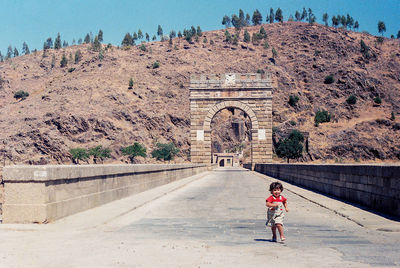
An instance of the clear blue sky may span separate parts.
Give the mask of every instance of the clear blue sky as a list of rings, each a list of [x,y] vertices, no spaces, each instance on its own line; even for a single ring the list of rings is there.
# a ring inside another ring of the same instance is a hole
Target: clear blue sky
[[[55,38],[59,31],[61,38],[71,44],[73,39],[85,38],[86,33],[91,32],[96,35],[101,28],[104,33],[104,43],[120,44],[126,32],[134,33],[140,28],[144,32],[148,32],[152,36],[156,33],[158,24],[162,26],[165,35],[173,29],[177,31],[195,25],[200,25],[203,31],[221,29],[221,22],[224,15],[231,15],[241,8],[252,16],[254,10],[259,9],[263,16],[263,22],[271,6],[275,11],[279,6],[283,11],[285,22],[290,14],[294,15],[295,11],[310,7],[316,16],[318,23],[322,23],[322,14],[328,12],[330,25],[332,15],[349,13],[354,19],[359,21],[360,27],[359,32],[364,30],[377,35],[377,23],[380,19],[385,22],[387,30],[385,36],[396,35],[400,28],[400,0],[271,0],[267,1],[257,0],[152,0],[146,1],[128,0],[0,0],[1,13],[0,18],[0,50],[4,56],[9,45],[15,46],[21,52],[23,41],[27,42],[30,49],[42,49],[44,41],[49,37]]]

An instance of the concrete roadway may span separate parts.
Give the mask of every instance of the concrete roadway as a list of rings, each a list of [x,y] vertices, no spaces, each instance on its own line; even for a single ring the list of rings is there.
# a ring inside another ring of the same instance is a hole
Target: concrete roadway
[[[265,199],[268,194],[267,187],[274,179],[241,169],[224,168],[192,177],[130,197],[45,225],[0,225],[0,267],[264,267],[350,267],[400,267],[400,232],[385,232],[376,230],[380,222],[387,223],[385,218],[373,216],[375,225],[371,228],[363,227],[353,221],[315,203],[320,201],[339,207],[341,202],[313,193],[302,192],[302,198],[295,191],[300,189],[285,183],[283,195],[288,198],[289,212],[286,216],[285,229],[287,239],[284,244],[271,242],[271,232],[265,228]],[[365,214],[357,208],[352,208],[354,213],[360,213],[366,222],[369,214]],[[400,223],[391,221],[391,226],[400,226]],[[318,200],[308,201],[308,196]]]

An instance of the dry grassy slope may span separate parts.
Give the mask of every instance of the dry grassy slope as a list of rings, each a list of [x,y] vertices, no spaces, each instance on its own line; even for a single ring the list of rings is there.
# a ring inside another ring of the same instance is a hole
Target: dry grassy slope
[[[289,23],[264,25],[268,35],[269,49],[240,42],[237,46],[223,43],[224,30],[203,33],[207,40],[213,40],[215,44],[203,43],[203,37],[198,43],[190,44],[183,40],[174,39],[175,49],[166,42],[155,42],[147,44],[148,52],[143,52],[137,47],[125,50],[114,47],[106,52],[103,60],[98,59],[98,54],[89,50],[87,45],[73,46],[58,51],[50,50],[44,59],[40,50],[36,55],[20,56],[0,64],[0,75],[4,81],[0,90],[0,162],[4,158],[6,163],[69,163],[68,149],[75,147],[90,147],[101,144],[113,149],[113,161],[126,160],[120,155],[119,148],[137,141],[145,144],[151,150],[154,140],[173,141],[183,150],[177,161],[187,161],[189,152],[189,129],[190,125],[188,85],[191,73],[255,72],[260,68],[272,73],[275,80],[273,96],[273,120],[278,134],[286,128],[292,127],[288,121],[296,121],[296,128],[310,133],[310,160],[344,158],[350,160],[357,158],[364,160],[384,159],[395,160],[400,157],[400,146],[399,123],[388,120],[391,111],[400,112],[400,44],[398,40],[385,40],[384,45],[376,45],[375,36],[302,23]],[[319,108],[329,109],[335,116],[334,122],[313,126],[314,111]],[[79,48],[83,54],[83,58],[77,65],[70,61],[67,68],[60,68],[59,63],[63,53],[73,55]],[[359,51],[361,38],[368,44],[376,57],[368,61],[364,60]],[[25,100],[16,102],[12,95],[19,90],[29,91],[30,96]],[[300,99],[297,109],[286,104],[290,94],[298,94]],[[354,108],[350,109],[345,100],[352,93],[359,98]],[[324,85],[324,77],[332,73],[337,80],[334,84]],[[384,101],[380,107],[373,107],[373,99],[378,93]],[[275,65],[270,60],[272,46],[279,52]],[[128,90],[128,82],[131,77],[136,81],[133,90]],[[157,70],[150,67],[156,60],[162,65]],[[53,53],[56,58],[56,67],[51,69],[51,60]],[[260,27],[248,27],[249,32],[258,31]],[[149,158],[141,161],[148,162],[154,161]],[[71,73],[68,68],[76,68]]]

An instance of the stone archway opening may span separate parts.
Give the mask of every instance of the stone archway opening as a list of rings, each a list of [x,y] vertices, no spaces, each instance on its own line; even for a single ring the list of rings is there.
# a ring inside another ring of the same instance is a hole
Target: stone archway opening
[[[238,166],[242,163],[249,163],[251,159],[251,119],[243,110],[233,107],[228,107],[223,109],[215,114],[211,121],[211,154],[213,159],[224,157],[231,157],[226,159],[227,166]],[[212,163],[216,163],[214,160]]]
[[[217,113],[224,109],[238,109],[244,112],[251,120],[251,129],[249,130],[251,139],[251,150],[250,163],[267,163],[272,161],[272,83],[270,74],[231,74],[192,76],[190,86],[191,136],[191,161],[195,163],[204,163],[209,164],[212,162],[211,125],[212,120]]]

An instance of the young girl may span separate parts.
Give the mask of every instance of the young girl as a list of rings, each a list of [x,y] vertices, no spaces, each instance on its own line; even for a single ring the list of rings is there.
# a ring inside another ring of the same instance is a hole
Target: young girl
[[[283,224],[284,214],[283,208],[288,213],[287,199],[281,195],[283,188],[282,184],[278,182],[274,182],[270,184],[269,192],[270,191],[272,195],[266,199],[266,206],[268,207],[267,220],[266,225],[271,226],[272,234],[273,234],[272,241],[277,242],[276,228],[278,229],[282,243],[285,239],[283,228]]]

